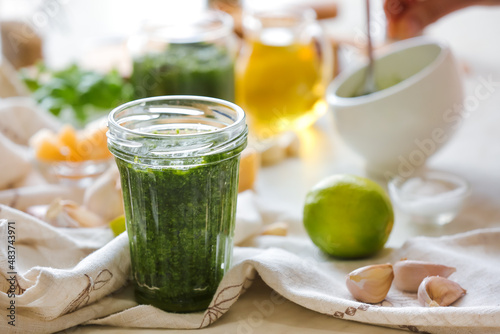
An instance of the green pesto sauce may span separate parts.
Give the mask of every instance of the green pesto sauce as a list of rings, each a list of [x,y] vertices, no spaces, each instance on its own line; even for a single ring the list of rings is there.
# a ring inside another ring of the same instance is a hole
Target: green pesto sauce
[[[120,170],[129,240],[136,299],[140,303],[153,305],[169,312],[189,312],[203,310],[207,308],[225,272],[229,268],[232,251],[238,180],[239,155],[217,162],[220,156],[204,157],[206,164],[182,169],[178,168],[148,168],[136,163],[131,164],[120,159],[115,159]]]
[[[191,44],[170,44],[163,53],[151,53],[134,59],[131,81],[134,87],[134,94],[136,99],[152,96],[173,95],[198,95],[218,98],[234,102],[234,62],[227,51],[213,44],[201,43],[193,43]]]

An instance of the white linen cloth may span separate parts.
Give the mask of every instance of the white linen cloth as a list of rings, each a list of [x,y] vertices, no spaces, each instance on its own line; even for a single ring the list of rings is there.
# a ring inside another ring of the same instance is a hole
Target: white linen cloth
[[[500,268],[500,229],[484,229],[457,235],[437,238],[417,237],[409,240],[399,249],[386,249],[374,258],[354,261],[337,260],[323,254],[305,237],[289,237],[260,236],[253,240],[254,247],[235,247],[234,264],[222,281],[208,311],[188,314],[167,313],[149,305],[137,305],[130,291],[129,277],[130,263],[127,237],[125,233],[113,240],[108,229],[69,229],[55,228],[26,214],[5,206],[0,206],[0,290],[0,312],[2,333],[49,333],[81,324],[95,324],[144,328],[198,328],[208,326],[225,313],[257,276],[282,296],[304,307],[333,317],[420,332],[439,333],[497,333],[500,326],[499,284]],[[450,277],[467,290],[467,294],[451,307],[425,308],[419,305],[415,294],[401,292],[393,287],[384,302],[374,306],[355,301],[345,288],[345,275],[354,269],[369,264],[394,262],[401,258],[430,261],[456,267],[457,271]],[[14,283],[16,315],[15,327],[6,324],[8,308],[11,299],[6,292],[11,288],[7,251],[8,221],[15,222],[16,272]],[[252,196],[247,194],[247,201],[240,201],[239,213],[244,205],[248,213],[259,208],[247,206]],[[246,222],[240,215],[236,225],[255,224],[259,213]],[[255,231],[254,225],[246,231]]]
[[[17,188],[29,175],[33,168],[28,144],[30,137],[39,130],[43,128],[54,130],[59,126],[58,122],[52,115],[36,106],[33,100],[27,97],[11,97],[7,98],[0,98],[0,190],[11,188]]]
[[[28,146],[30,138],[38,131],[42,129],[47,129],[56,131],[61,125],[57,119],[51,114],[36,105],[35,101],[27,97],[12,97],[4,99],[0,99],[0,132],[11,141],[16,144],[21,145]]]
[[[28,96],[29,94],[28,90],[25,86],[23,82],[19,78],[19,76],[16,71],[12,66],[6,59],[2,59],[2,55],[0,53],[0,99],[15,96]]]

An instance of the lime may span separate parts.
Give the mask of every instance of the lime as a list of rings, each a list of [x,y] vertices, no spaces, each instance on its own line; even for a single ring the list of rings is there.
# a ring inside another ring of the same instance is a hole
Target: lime
[[[125,231],[126,231],[125,219],[124,215],[121,215],[111,221],[109,224],[110,227],[113,232],[114,235],[117,236]]]
[[[377,183],[362,177],[342,174],[329,177],[321,181],[310,190],[306,197],[304,208],[304,226],[312,241],[323,251],[333,256],[344,258],[353,258],[366,257],[373,254],[382,249],[388,238],[393,226],[394,216],[390,200],[385,192]]]

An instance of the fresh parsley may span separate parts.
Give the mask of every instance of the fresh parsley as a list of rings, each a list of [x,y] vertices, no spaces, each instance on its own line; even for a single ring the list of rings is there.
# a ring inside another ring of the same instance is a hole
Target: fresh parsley
[[[78,125],[82,126],[91,120],[110,111],[114,107],[133,99],[133,92],[132,85],[125,79],[121,77],[117,70],[113,70],[107,73],[101,73],[84,69],[75,64],[69,66],[61,70],[53,71],[49,69],[43,64],[38,64],[35,70],[21,70],[21,76],[25,83],[32,92],[34,97],[42,107],[59,117],[68,117],[68,113],[72,121]]]

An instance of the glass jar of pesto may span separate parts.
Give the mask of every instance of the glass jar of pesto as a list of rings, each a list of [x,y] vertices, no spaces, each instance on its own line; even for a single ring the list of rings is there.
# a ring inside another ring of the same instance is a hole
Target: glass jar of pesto
[[[127,103],[113,110],[108,119],[108,147],[115,157],[121,176],[127,231],[129,239],[133,278],[135,283],[135,296],[139,303],[152,305],[169,312],[191,312],[206,309],[210,302],[223,276],[231,264],[238,183],[240,153],[246,145],[248,132],[243,110],[234,104],[219,99],[195,96],[166,96],[141,99]]]
[[[230,101],[234,101],[234,62],[236,55],[236,40],[233,34],[233,21],[231,16],[221,11],[210,10],[199,13],[194,13],[188,16],[172,17],[159,24],[149,22],[143,26],[139,33],[131,37],[128,44],[133,60],[132,72],[130,80],[134,88],[134,98],[140,98],[165,95],[195,95],[213,97]]]

